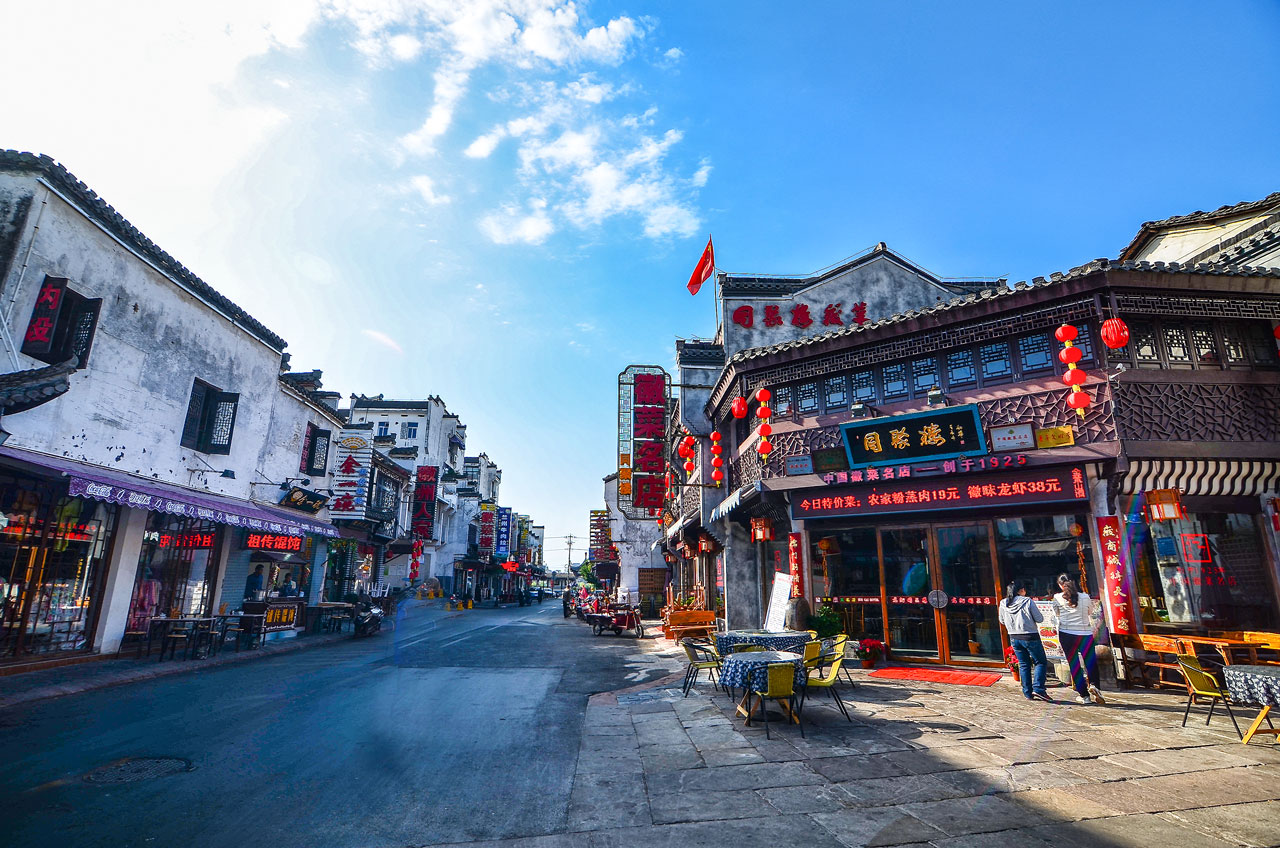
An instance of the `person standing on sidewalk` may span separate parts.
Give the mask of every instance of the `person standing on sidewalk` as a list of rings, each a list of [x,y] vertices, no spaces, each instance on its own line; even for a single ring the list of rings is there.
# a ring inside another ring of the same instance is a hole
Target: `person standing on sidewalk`
[[[1102,706],[1106,702],[1097,686],[1099,679],[1091,614],[1094,601],[1088,594],[1081,592],[1075,579],[1065,573],[1058,577],[1058,585],[1061,590],[1053,599],[1059,622],[1059,636],[1071,673],[1074,687],[1077,693],[1076,703],[1087,704],[1091,700]]]
[[[998,610],[999,621],[1007,630],[1012,648],[1018,659],[1020,680],[1024,696],[1030,700],[1053,701],[1045,689],[1047,661],[1037,625],[1043,621],[1043,615],[1033,599],[1027,596],[1025,581],[1016,579],[1008,584],[1006,598],[1000,604]]]

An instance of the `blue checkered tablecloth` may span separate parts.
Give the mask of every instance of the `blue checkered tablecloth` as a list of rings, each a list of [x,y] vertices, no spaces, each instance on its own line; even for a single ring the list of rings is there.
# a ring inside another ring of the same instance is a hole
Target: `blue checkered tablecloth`
[[[767,688],[768,676],[767,666],[771,663],[792,662],[795,668],[795,685],[798,689],[806,683],[807,677],[802,655],[790,652],[768,651],[731,654],[723,658],[720,673],[720,680],[723,685],[736,689],[763,690]]]
[[[1280,707],[1280,666],[1242,665],[1229,665],[1222,667],[1228,692],[1233,702],[1266,706]]]
[[[811,639],[806,631],[784,631],[776,632],[749,630],[733,630],[715,634],[716,650],[723,656],[732,652],[734,645],[747,644],[759,645],[770,651],[802,651],[804,645]]]

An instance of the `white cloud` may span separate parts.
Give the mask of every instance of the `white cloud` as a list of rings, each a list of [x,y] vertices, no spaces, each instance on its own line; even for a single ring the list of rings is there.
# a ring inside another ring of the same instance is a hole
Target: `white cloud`
[[[403,349],[396,341],[386,334],[380,331],[372,329],[362,329],[362,334],[377,343],[399,354],[403,354]]]
[[[683,51],[678,48],[672,47],[663,54],[665,59],[671,62],[678,62],[684,55]]]
[[[464,151],[464,155],[470,158],[484,159],[491,155],[506,133],[505,129],[499,127],[490,132],[476,138]]]
[[[436,193],[432,178],[426,175],[418,175],[410,179],[410,185],[428,205],[436,205],[450,203],[450,197]]]
[[[489,239],[498,244],[509,244],[522,243],[535,245],[540,244],[554,231],[554,226],[546,212],[546,200],[536,199],[530,202],[530,210],[528,214],[513,205],[506,205],[498,212],[483,217],[480,222],[480,228]]]
[[[701,188],[707,184],[712,169],[709,160],[704,158],[691,180],[693,186]]]

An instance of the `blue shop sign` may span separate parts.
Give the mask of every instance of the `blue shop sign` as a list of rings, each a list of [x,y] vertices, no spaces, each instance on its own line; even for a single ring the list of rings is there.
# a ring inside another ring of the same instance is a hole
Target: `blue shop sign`
[[[988,450],[976,404],[885,417],[840,425],[850,467],[896,465],[923,460],[937,460],[986,455]]]

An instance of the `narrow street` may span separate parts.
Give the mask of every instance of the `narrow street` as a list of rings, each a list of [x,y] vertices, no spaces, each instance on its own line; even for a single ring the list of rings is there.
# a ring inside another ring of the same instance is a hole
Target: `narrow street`
[[[585,639],[580,623],[563,619],[558,602],[522,608],[445,613],[437,604],[413,606],[398,630],[274,658],[32,703],[0,712],[0,746],[6,753],[0,804],[5,846],[234,846],[249,842],[277,846],[401,846],[563,831],[587,699],[590,694],[642,683],[667,671],[637,663],[635,639]],[[184,758],[193,770],[130,783],[99,785],[85,781],[86,774],[112,762],[135,757]]]

